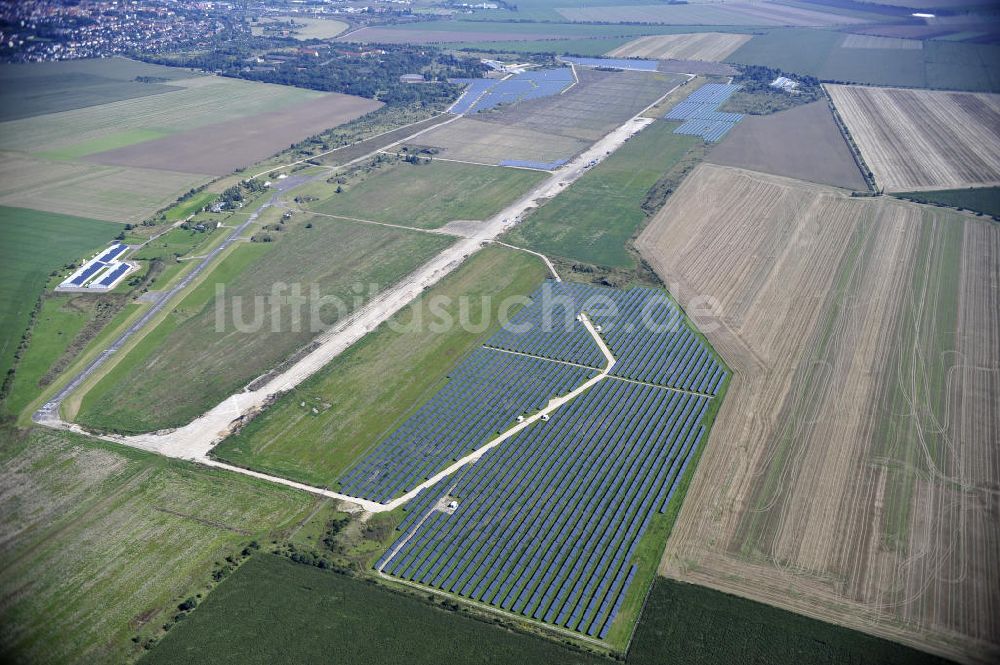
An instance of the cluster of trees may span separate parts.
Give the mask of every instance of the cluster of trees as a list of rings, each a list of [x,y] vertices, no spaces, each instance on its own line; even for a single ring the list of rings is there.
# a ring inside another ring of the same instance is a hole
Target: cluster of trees
[[[244,44],[215,49],[209,52],[149,59],[160,64],[199,68],[233,77],[270,83],[289,85],[328,92],[336,92],[380,100],[390,105],[404,105],[416,103],[435,104],[456,97],[460,88],[446,82],[448,78],[481,76],[487,68],[478,59],[457,57],[428,46],[396,45],[370,45],[363,47],[351,45],[319,46],[320,57],[292,51],[263,49],[264,66],[259,64],[254,49]],[[422,74],[426,82],[414,84],[399,81],[402,74]]]

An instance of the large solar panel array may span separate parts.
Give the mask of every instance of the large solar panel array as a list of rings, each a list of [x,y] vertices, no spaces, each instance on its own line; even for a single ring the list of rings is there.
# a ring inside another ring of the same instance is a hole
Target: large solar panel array
[[[469,87],[448,111],[455,114],[470,114],[489,109],[502,104],[510,104],[520,101],[545,97],[559,94],[575,81],[571,69],[564,67],[552,69],[545,69],[528,71],[503,79],[452,79],[452,83],[468,83]]]
[[[569,392],[595,374],[593,370],[572,365],[551,363],[535,358],[481,347],[458,366],[442,389],[369,454],[340,478],[340,492],[385,503],[413,488],[451,463],[480,446],[516,421],[517,416],[541,409],[552,398]]]
[[[567,56],[559,59],[578,65],[589,67],[597,67],[613,69],[654,72],[658,70],[658,61],[654,60],[626,59],[606,58],[572,57]]]
[[[127,245],[122,244],[118,244],[113,246],[106,251],[104,255],[99,258],[98,261],[105,263],[112,261],[127,249]]]
[[[700,422],[711,398],[608,378],[554,413],[549,422],[538,422],[487,453],[455,481],[444,481],[418,498],[409,509],[401,539],[375,564],[389,574],[602,639],[606,637],[621,607],[636,571],[631,559],[654,514],[666,508],[704,432]],[[432,510],[434,503],[453,485],[450,493],[460,504],[453,514]]]
[[[743,114],[718,112],[717,108],[742,86],[734,84],[705,84],[671,109],[663,118],[670,120],[685,120],[683,124],[673,131],[677,134],[701,136],[706,141],[715,142],[719,140],[742,119]]]
[[[663,290],[638,287],[625,290],[582,284],[571,284],[564,287],[572,291],[578,308],[586,311],[593,322],[601,327],[601,334],[616,359],[610,375],[710,395],[716,395],[726,373],[711,351],[685,323],[683,313]]]

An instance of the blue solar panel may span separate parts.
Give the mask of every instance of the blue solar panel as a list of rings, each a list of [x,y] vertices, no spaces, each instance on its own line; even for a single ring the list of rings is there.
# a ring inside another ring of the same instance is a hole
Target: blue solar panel
[[[112,262],[111,261],[127,249],[127,246],[123,244],[119,244],[109,249],[105,254],[97,260],[104,263]]]
[[[109,286],[122,275],[127,272],[130,266],[127,264],[121,264],[110,273],[101,279],[99,284],[102,286]]]
[[[591,67],[598,67],[618,69],[623,70],[646,71],[655,72],[658,68],[658,61],[654,60],[623,59],[605,58],[570,57],[562,57],[561,59],[574,64]]]
[[[673,133],[699,136],[710,142],[718,141],[737,123],[743,118],[743,114],[719,112],[717,108],[736,91],[742,86],[732,84],[706,84],[673,107],[663,118],[670,120],[686,120]]]
[[[511,104],[521,101],[555,95],[560,93],[575,81],[570,68],[562,67],[554,69],[532,70],[503,79],[451,79],[451,82],[470,85],[462,96],[453,104],[449,111],[455,114],[474,113],[492,108],[502,104]]]
[[[96,261],[91,264],[79,275],[71,281],[71,284],[77,286],[81,285],[99,270],[105,267],[106,264]]]

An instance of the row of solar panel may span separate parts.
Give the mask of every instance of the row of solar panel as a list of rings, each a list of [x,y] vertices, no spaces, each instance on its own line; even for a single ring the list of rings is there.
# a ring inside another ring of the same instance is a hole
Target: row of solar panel
[[[444,490],[438,488],[409,507],[404,530],[410,530],[426,516],[420,527],[392,556],[388,553],[376,564],[390,574],[603,639],[611,627],[635,573],[629,562],[654,513],[664,510],[704,432],[700,424],[710,399],[628,382],[606,380],[555,413],[550,421],[533,425],[485,455],[463,474],[451,492],[460,502],[454,513],[428,512]]]
[[[459,365],[443,388],[387,438],[339,479],[340,492],[385,503],[416,486],[457,459],[478,447],[514,422],[518,416],[542,408],[554,397],[569,392],[595,374],[593,370],[564,364],[554,364],[535,358],[490,349],[480,348]]]
[[[562,57],[561,60],[582,66],[607,68],[623,70],[645,71],[654,72],[658,70],[658,62],[654,60],[624,59],[606,58],[573,57]]]
[[[710,350],[685,323],[683,314],[664,291],[639,287],[626,290],[548,280],[532,295],[531,302],[514,315],[496,334],[486,341],[487,346],[512,350],[545,358],[600,368],[606,364],[599,348],[577,317],[583,311],[598,327],[616,360],[611,375],[654,384],[716,395],[727,373]]]
[[[675,134],[701,136],[705,141],[714,142],[719,140],[743,118],[743,114],[720,112],[716,109],[742,86],[734,84],[706,84],[691,94],[684,100],[673,107],[663,118],[670,120],[685,120],[683,124],[674,130]]]
[[[673,133],[679,134],[699,136],[709,142],[716,142],[722,139],[736,124],[735,122],[712,121],[708,120],[693,119],[685,122],[679,127],[675,129]]]
[[[574,80],[572,72],[569,68],[562,68],[535,70],[524,72],[505,79],[452,79],[451,82],[470,86],[448,111],[455,114],[473,113],[489,109],[502,104],[508,104],[526,100],[556,95],[568,87]]]

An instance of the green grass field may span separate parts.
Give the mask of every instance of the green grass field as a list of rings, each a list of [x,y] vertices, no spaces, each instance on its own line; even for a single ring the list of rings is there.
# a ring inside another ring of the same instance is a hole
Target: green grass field
[[[15,416],[38,396],[42,388],[39,383],[59,357],[65,352],[74,339],[93,317],[93,308],[78,302],[92,297],[64,294],[44,299],[33,329],[30,342],[17,366],[17,370],[10,392],[4,404],[5,412]]]
[[[497,213],[548,175],[534,171],[440,161],[436,160],[428,164],[415,165],[401,163],[371,173],[355,184],[348,184],[343,191],[311,207],[318,212],[424,228],[436,228],[455,220],[484,220]]]
[[[38,297],[48,280],[49,273],[69,262],[92,254],[112,239],[122,228],[118,225],[89,219],[0,206],[0,377],[6,376],[14,361],[14,356]]]
[[[239,434],[224,441],[213,450],[215,456],[233,463],[322,486],[328,485],[396,427],[403,418],[430,398],[439,388],[449,370],[476,347],[483,337],[496,329],[497,310],[505,297],[530,294],[547,275],[543,263],[529,254],[491,246],[471,257],[468,262],[425,294],[413,307],[407,308],[333,360],[329,365],[286,395],[250,423]],[[468,329],[457,324],[440,333],[427,325],[436,320],[431,304],[439,301],[442,311],[459,320],[463,295],[467,300],[467,320],[472,323],[492,322],[485,330]]]
[[[182,68],[173,68],[120,58],[109,58],[23,64],[5,64],[0,67],[0,122],[98,105],[134,98],[163,94],[179,88],[169,85],[170,81],[201,75]],[[135,80],[140,77],[146,77],[145,81]]]
[[[985,214],[1000,218],[1000,187],[985,187],[964,189],[914,192],[907,192],[893,193],[895,197],[908,199],[927,204],[939,204]]]
[[[632,267],[635,261],[627,249],[627,243],[646,216],[641,207],[647,193],[660,177],[678,163],[691,148],[701,142],[700,138],[673,134],[676,123],[656,122],[641,132],[611,156],[534,213],[521,225],[509,234],[509,243],[526,246],[544,253],[597,265],[613,267]]]
[[[727,58],[727,62],[775,67],[791,73],[810,75],[826,80],[881,85],[996,92],[1000,90],[1000,74],[993,65],[1000,56],[1000,47],[994,45],[925,40],[922,49],[881,49],[841,48],[844,34],[831,31],[799,28],[772,29],[756,36]]]
[[[141,662],[148,665],[197,661],[246,665],[281,662],[357,664],[396,663],[411,665],[450,663],[476,664],[521,663],[544,663],[548,665],[606,663],[611,661],[570,649],[543,638],[515,632],[433,606],[417,598],[390,591],[350,577],[299,564],[277,556],[261,554],[252,558],[217,588],[191,616],[171,631]]]
[[[288,533],[318,504],[316,499],[292,489],[69,434],[40,429],[20,434],[0,429],[0,483],[5,489],[0,500],[0,592],[5,600],[0,607],[0,661],[30,663],[128,663],[143,651],[130,638],[157,634],[184,598],[208,592],[217,563],[237,553],[254,538],[262,543]]]
[[[220,263],[187,297],[84,397],[77,421],[97,428],[126,432],[147,431],[184,424],[273,367],[313,339],[314,335],[363,304],[371,295],[372,284],[379,290],[394,283],[452,242],[450,238],[317,217],[309,219],[314,228],[306,228],[305,215],[286,225],[290,230],[272,233],[278,242],[244,244]],[[284,286],[277,297],[293,296],[292,284],[297,285],[303,298],[308,298],[314,284],[318,290],[314,302],[318,317],[312,316],[313,305],[307,303],[298,308],[298,324],[292,306],[271,307],[272,288]],[[216,285],[226,286],[220,301]],[[217,318],[217,307],[223,312],[221,327]]]
[[[688,665],[714,665],[721,663],[784,665],[851,663],[855,665],[929,665],[949,662],[895,643],[766,605],[713,590],[660,577],[655,581],[627,658],[628,665],[660,665],[664,663],[684,663]]]

